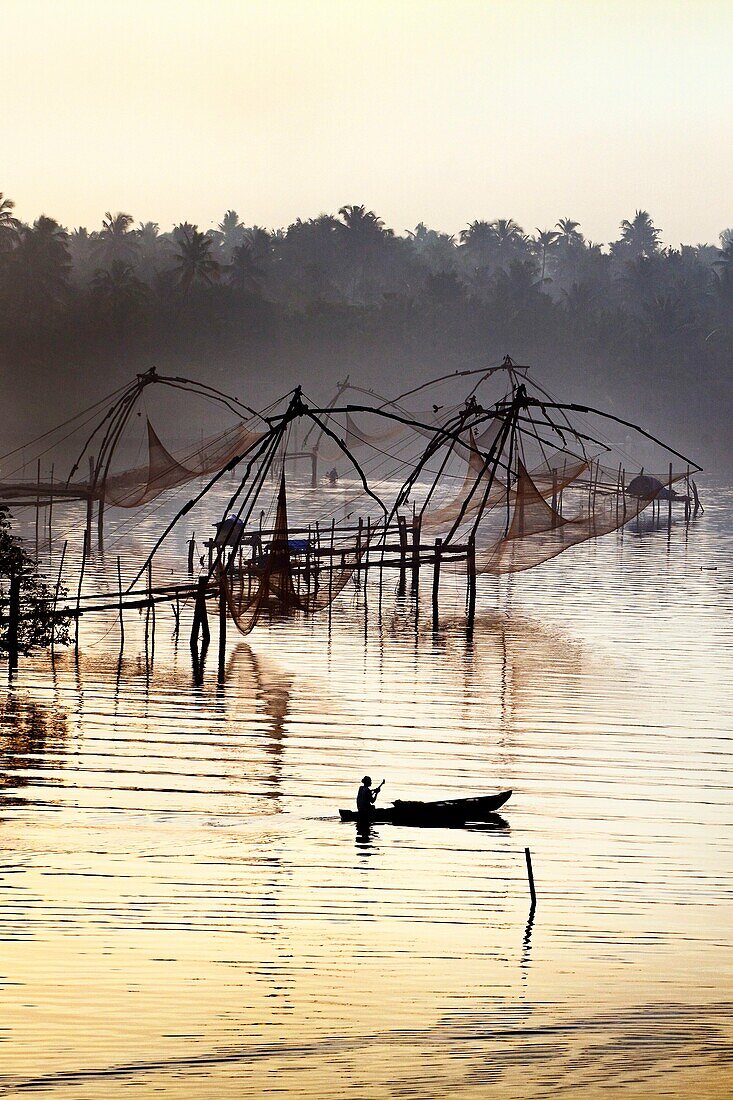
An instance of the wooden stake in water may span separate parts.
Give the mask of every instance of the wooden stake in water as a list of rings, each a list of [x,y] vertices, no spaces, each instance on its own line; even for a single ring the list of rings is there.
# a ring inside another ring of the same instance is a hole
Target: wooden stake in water
[[[53,653],[55,641],[55,616],[61,584],[63,568],[69,540],[65,540],[63,547],[55,588],[52,615],[52,624],[51,647]]]
[[[53,501],[54,471],[54,464],[52,464],[50,471],[50,486],[48,512],[48,542],[49,558],[52,550],[52,523]]]
[[[672,489],[673,469],[671,461],[669,465],[668,500],[668,536],[671,535],[672,515]]]
[[[124,649],[125,636],[123,616],[123,596],[121,570],[121,561],[118,555],[117,560],[118,590],[119,608],[120,638],[120,652]]]
[[[469,536],[467,554],[467,582],[468,588],[467,597],[468,601],[467,620],[467,629],[469,633],[473,632],[475,619],[476,589],[475,537],[473,533]]]
[[[85,529],[83,541],[82,558],[80,570],[76,601],[75,624],[75,655],[78,656],[79,642],[80,601],[84,574],[88,548],[88,533]]]
[[[432,592],[432,626],[434,631],[437,631],[439,627],[439,590],[441,561],[442,539],[436,538],[434,546],[434,562]]]
[[[530,849],[525,846],[525,856],[527,868],[529,886],[531,901],[531,911],[535,910],[536,902],[536,895],[534,879],[531,858]]]

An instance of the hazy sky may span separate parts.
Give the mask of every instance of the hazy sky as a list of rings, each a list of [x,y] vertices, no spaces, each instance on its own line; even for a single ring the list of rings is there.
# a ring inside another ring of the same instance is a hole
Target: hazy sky
[[[231,206],[247,224],[277,225],[363,201],[400,232],[421,221],[454,233],[473,218],[515,217],[527,230],[551,225],[561,216],[573,216],[594,241],[613,239],[620,220],[641,207],[649,209],[668,243],[712,241],[733,221],[733,51],[733,0],[211,0],[1,0],[4,42],[0,81],[3,122],[0,186],[26,221],[45,211],[68,225],[97,225],[108,208],[168,226],[185,218],[208,228]]]

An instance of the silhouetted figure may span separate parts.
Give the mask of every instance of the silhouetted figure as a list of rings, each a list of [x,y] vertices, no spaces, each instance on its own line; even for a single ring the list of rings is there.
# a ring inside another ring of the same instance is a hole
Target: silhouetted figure
[[[333,485],[337,484],[338,480],[338,472],[336,467],[332,467],[326,474],[330,484]]]
[[[384,779],[375,790],[371,789],[371,776],[365,776],[357,793],[356,803],[357,805],[357,812],[362,819],[368,820],[371,815],[373,806],[381,789],[384,784]]]

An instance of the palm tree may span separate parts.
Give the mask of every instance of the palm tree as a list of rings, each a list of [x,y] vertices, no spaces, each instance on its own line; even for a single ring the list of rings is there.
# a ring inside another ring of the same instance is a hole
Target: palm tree
[[[647,211],[637,210],[634,217],[631,221],[624,219],[621,223],[621,236],[619,241],[614,243],[623,246],[624,250],[631,254],[631,258],[651,257],[659,253],[659,239],[660,231],[655,228]]]
[[[94,244],[94,254],[96,259],[105,266],[111,265],[113,261],[118,260],[128,264],[134,261],[137,256],[139,248],[137,234],[131,231],[133,219],[129,214],[121,213],[113,214],[106,212],[102,227]]]
[[[173,269],[179,286],[186,296],[194,282],[202,282],[208,286],[219,279],[222,266],[212,256],[213,241],[204,233],[199,231],[196,225],[190,226],[188,224],[175,227],[174,232],[176,243],[175,263]]]
[[[547,249],[551,247],[557,240],[560,235],[558,231],[554,230],[550,230],[540,231],[537,227],[536,232],[537,233],[536,242],[541,251],[541,270],[540,283],[544,286],[545,281],[546,259]]]
[[[71,263],[68,232],[52,218],[43,215],[34,222],[33,227],[24,227],[21,231],[19,241],[13,253],[14,280],[20,305],[28,311],[46,313],[56,308],[67,293]]]
[[[98,269],[92,281],[92,295],[103,311],[108,312],[117,327],[121,327],[138,311],[146,304],[149,298],[149,289],[135,274],[131,266],[115,259],[109,269]]]
[[[211,233],[211,237],[220,248],[226,259],[232,257],[235,248],[242,244],[244,239],[245,229],[240,221],[236,211],[229,209],[224,215],[216,230]]]
[[[0,252],[9,252],[18,242],[21,228],[21,224],[19,220],[13,216],[11,212],[14,208],[15,204],[12,200],[8,199],[0,191]]]
[[[556,224],[556,229],[559,230],[557,240],[567,248],[583,244],[584,240],[583,235],[578,228],[580,223],[568,218],[560,218]]]
[[[232,260],[227,270],[229,284],[241,292],[256,293],[260,290],[260,281],[263,274],[262,268],[257,265],[251,246],[247,241],[233,248]]]
[[[349,296],[354,299],[358,297],[365,301],[372,296],[370,283],[374,281],[374,277],[386,267],[388,262],[384,249],[394,236],[392,229],[386,229],[383,222],[374,211],[367,210],[363,204],[357,205],[343,205],[339,210],[339,214],[342,219],[340,232],[344,243],[347,264],[350,268],[349,277]]]

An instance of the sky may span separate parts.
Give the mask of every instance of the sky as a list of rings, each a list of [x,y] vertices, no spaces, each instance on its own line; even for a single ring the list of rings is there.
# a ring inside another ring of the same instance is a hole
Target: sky
[[[352,203],[365,203],[400,233],[420,222],[454,234],[474,218],[514,217],[529,233],[571,216],[594,242],[615,239],[621,219],[647,208],[668,244],[716,242],[721,229],[733,225],[731,110],[733,106],[733,0],[205,0],[2,0],[4,40],[0,87],[3,110],[0,187],[26,222],[46,212],[67,226],[98,226],[107,209],[167,227],[184,219],[209,229],[232,207],[245,223],[277,227]]]

